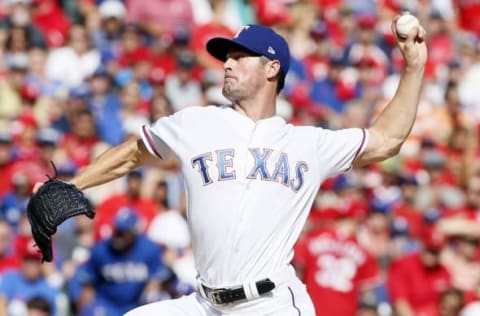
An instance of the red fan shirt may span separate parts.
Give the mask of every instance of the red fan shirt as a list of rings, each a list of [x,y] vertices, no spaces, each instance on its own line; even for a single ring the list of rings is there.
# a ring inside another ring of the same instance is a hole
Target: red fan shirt
[[[375,258],[364,249],[353,236],[346,237],[341,235],[333,229],[324,228],[313,232],[298,244],[295,249],[295,263],[304,268],[304,275],[303,280],[312,299],[318,315],[341,316],[353,316],[357,308],[361,289],[368,284],[373,285],[378,279],[379,270]]]
[[[436,268],[426,268],[421,261],[420,254],[413,254],[398,259],[391,264],[388,274],[388,287],[392,302],[403,299],[409,303],[413,309],[416,315],[436,316],[440,300],[440,295],[451,283],[450,275],[446,268],[440,265]]]
[[[459,26],[462,30],[473,32],[475,35],[480,36],[480,19],[478,18],[480,15],[480,0],[454,0],[455,7],[457,11],[457,14]]]

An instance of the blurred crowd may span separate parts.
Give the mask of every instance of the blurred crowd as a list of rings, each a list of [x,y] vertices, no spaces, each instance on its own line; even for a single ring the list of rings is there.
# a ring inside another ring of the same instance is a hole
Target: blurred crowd
[[[294,265],[307,286],[320,316],[480,316],[480,165],[479,160],[480,104],[480,1],[444,0],[103,0],[1,0],[0,11],[0,316],[41,315],[120,315],[137,305],[190,293],[196,285],[190,238],[186,219],[182,176],[175,160],[165,161],[131,172],[127,176],[85,192],[97,213],[94,222],[82,216],[63,222],[54,239],[55,262],[41,264],[25,213],[33,183],[55,176],[67,180],[107,149],[131,137],[137,137],[142,126],[189,106],[221,105],[229,102],[222,97],[223,65],[209,56],[204,47],[207,40],[214,36],[232,36],[246,23],[269,25],[286,37],[291,47],[292,59],[285,86],[278,98],[277,113],[290,123],[330,128],[368,127],[395,92],[404,63],[390,28],[392,19],[401,11],[410,11],[418,17],[427,31],[429,55],[417,120],[398,157],[327,180],[321,187],[301,238],[295,248]]]

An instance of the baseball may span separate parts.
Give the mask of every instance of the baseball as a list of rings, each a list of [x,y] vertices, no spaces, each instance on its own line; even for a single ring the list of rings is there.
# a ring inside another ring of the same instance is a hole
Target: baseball
[[[399,37],[404,39],[407,38],[409,33],[412,28],[419,26],[419,20],[414,16],[410,14],[403,14],[396,22],[396,26],[397,34]]]

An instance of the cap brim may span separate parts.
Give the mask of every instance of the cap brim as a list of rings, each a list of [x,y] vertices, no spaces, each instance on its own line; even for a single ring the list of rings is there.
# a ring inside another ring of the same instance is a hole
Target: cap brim
[[[230,48],[235,47],[253,53],[251,54],[262,55],[257,52],[253,51],[246,47],[233,40],[226,38],[220,37],[216,37],[211,39],[207,42],[206,47],[207,51],[214,57],[220,61],[225,62],[227,58],[226,57],[228,52]]]
[[[224,38],[217,37],[211,39],[207,42],[206,47],[207,50],[212,56],[221,61],[225,61],[226,59],[226,55],[229,49],[233,44],[233,41],[226,38]]]
[[[129,224],[123,224],[123,223],[119,225],[114,225],[113,230],[119,232],[127,232],[133,230],[135,227],[135,225]]]

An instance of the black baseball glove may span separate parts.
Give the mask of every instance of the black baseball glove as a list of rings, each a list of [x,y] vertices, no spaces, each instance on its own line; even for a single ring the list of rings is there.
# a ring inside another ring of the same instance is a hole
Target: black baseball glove
[[[27,216],[31,226],[32,234],[37,246],[42,254],[42,262],[50,262],[53,260],[52,245],[52,240],[51,236],[56,233],[57,227],[67,219],[74,216],[84,214],[89,218],[93,219],[95,215],[91,205],[80,190],[75,185],[56,179],[56,175],[48,180],[32,196],[27,206]]]

